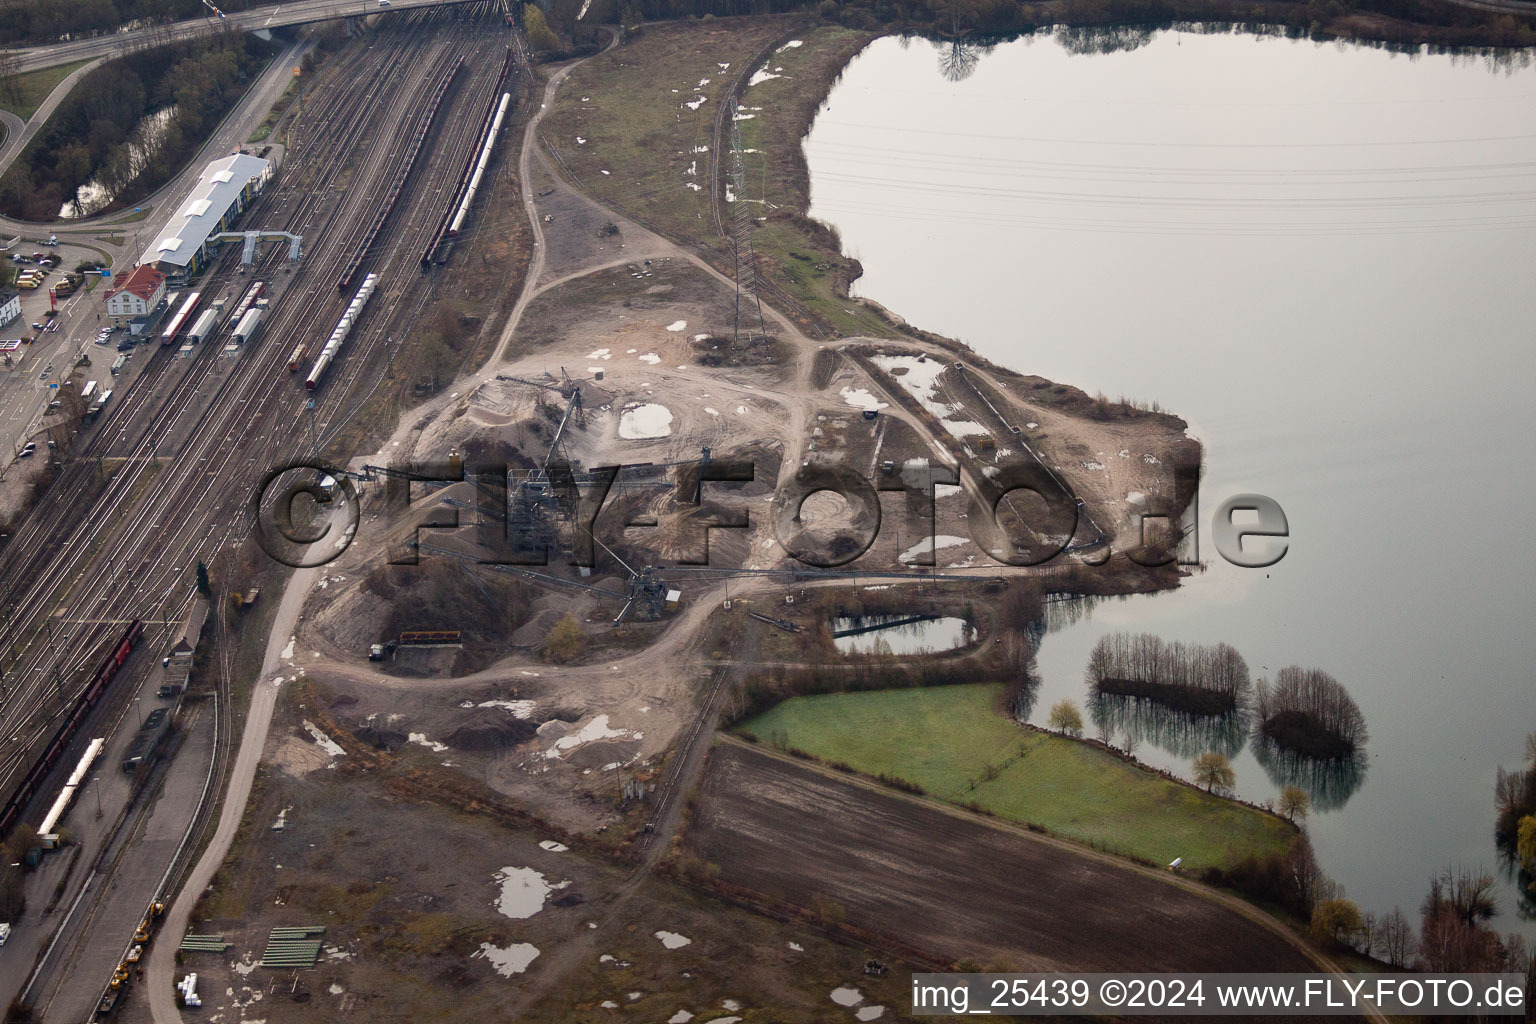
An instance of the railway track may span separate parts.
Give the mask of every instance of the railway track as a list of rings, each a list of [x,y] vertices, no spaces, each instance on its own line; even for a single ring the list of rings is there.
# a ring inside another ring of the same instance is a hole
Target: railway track
[[[425,102],[423,65],[441,68],[465,50],[506,45],[481,31],[466,48],[456,28],[476,15],[413,14],[343,58],[331,86],[306,95],[305,123],[288,158],[281,187],[256,202],[245,223],[305,233],[308,256],[289,282],[278,284],[270,318],[254,341],[230,363],[218,342],[205,342],[178,380],[174,354],[160,350],[42,500],[0,558],[0,574],[9,582],[0,599],[7,626],[0,636],[0,652],[10,656],[0,697],[0,793],[25,772],[56,721],[58,708],[78,690],[74,680],[120,618],[176,619],[192,598],[191,566],[244,539],[249,491],[268,464],[307,452],[303,390],[288,385],[286,358],[296,337],[329,329],[328,315],[340,301],[333,283],[369,219],[371,192],[395,172],[399,137],[414,124],[409,114]],[[444,169],[461,165],[473,138],[469,128],[438,133],[433,152],[401,198],[406,211],[374,259],[377,270],[404,277],[398,254],[417,250],[441,210],[423,210],[443,187]],[[341,361],[342,373],[334,388],[337,410],[376,357],[387,322],[425,304],[426,287],[407,301],[410,285],[395,283],[384,309]],[[278,281],[286,276],[281,255],[266,256],[248,277],[234,273],[232,253],[213,271],[204,289],[212,292],[247,278]],[[474,89],[496,73],[501,61],[482,61],[456,94],[481,102]],[[96,478],[107,458],[119,468],[108,481]]]

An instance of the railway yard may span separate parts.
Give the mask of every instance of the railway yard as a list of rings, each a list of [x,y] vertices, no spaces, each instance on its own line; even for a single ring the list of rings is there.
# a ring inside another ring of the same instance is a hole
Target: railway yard
[[[227,244],[193,285],[200,299],[57,454],[58,466],[0,551],[0,830],[39,824],[91,737],[108,740],[69,812],[70,850],[46,853],[0,960],[4,999],[44,1020],[210,1021],[485,1020],[807,1021],[907,1019],[902,996],[911,971],[970,962],[1049,970],[1150,969],[1136,954],[1170,931],[1159,968],[1303,970],[1333,966],[1265,913],[1195,883],[721,736],[718,729],[796,672],[853,678],[812,642],[836,602],[972,616],[962,649],[911,659],[924,670],[1016,683],[1028,672],[1028,629],[1001,609],[1056,593],[1120,593],[1177,586],[1177,566],[1139,564],[1177,542],[1142,530],[1148,508],[1179,518],[1200,448],[1170,414],[1094,416],[1087,395],[980,361],[932,336],[835,337],[766,283],[762,306],[737,288],[724,180],[707,211],[721,237],[698,245],[644,215],[651,195],[601,202],[576,177],[542,132],[544,111],[572,102],[570,72],[624,58],[612,32],[594,57],[537,66],[504,4],[471,3],[376,17],[322,66],[281,121],[283,145],[245,147],[274,166],[238,227],[299,236],[303,255],[264,242],[250,266]],[[331,532],[292,546],[315,561],[277,565],[252,538],[276,502],[257,497],[272,471],[301,463]],[[278,929],[299,927],[313,957],[295,965],[262,951]],[[731,120],[707,116],[710,177],[724,178]],[[162,708],[173,719],[158,760],[118,769],[148,744]],[[788,21],[753,28],[754,52],[797,29]],[[718,103],[749,74],[739,67],[708,94]],[[175,994],[194,972],[198,1002]]]

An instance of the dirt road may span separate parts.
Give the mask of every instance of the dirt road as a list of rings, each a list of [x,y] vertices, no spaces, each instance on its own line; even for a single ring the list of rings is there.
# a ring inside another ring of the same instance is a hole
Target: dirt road
[[[162,939],[151,948],[145,982],[152,1016],[156,1024],[181,1024],[182,1019],[175,1000],[175,954],[196,903],[227,856],[240,825],[249,796],[283,680],[279,673],[283,666],[283,652],[295,630],[305,600],[320,570],[303,569],[295,571],[286,587],[273,626],[230,777],[229,787],[222,804],[217,830],[167,912],[160,928]]]

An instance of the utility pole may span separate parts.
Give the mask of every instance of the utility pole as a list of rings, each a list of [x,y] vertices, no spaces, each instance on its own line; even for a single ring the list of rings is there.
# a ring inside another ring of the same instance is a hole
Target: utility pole
[[[731,178],[734,197],[733,232],[733,245],[736,267],[735,315],[733,344],[740,346],[742,339],[743,298],[747,298],[755,304],[759,326],[759,337],[766,334],[760,299],[756,293],[755,270],[755,255],[752,243],[754,220],[745,200],[745,177],[743,147],[737,115],[738,106],[734,96],[730,102],[731,132]]]
[[[103,815],[101,804],[100,791],[100,775],[92,778],[93,787],[95,791],[96,803],[96,818],[100,819]]]
[[[315,423],[315,415],[316,401],[312,397],[307,400],[307,407],[309,414],[309,421],[312,444],[312,455],[318,457],[318,441]]]

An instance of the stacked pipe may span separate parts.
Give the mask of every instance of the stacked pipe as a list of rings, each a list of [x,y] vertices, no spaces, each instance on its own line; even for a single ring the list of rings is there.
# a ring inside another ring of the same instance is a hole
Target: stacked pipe
[[[370,249],[391,213],[407,179],[415,166],[443,100],[462,67],[463,56],[455,58],[452,66],[435,92],[414,134],[405,159],[395,177],[383,203],[372,220],[346,270],[338,282],[338,291],[344,291],[351,287],[368,255]]]
[[[457,233],[469,208],[470,197],[464,196],[472,178],[477,185],[494,143],[494,131],[499,131],[500,124],[510,103],[510,95],[503,90],[516,65],[514,50],[508,47],[502,69],[491,92],[491,100],[482,119],[478,138],[484,140],[477,154],[473,154],[458,178],[454,202],[449,205],[421,258],[422,272],[427,272],[445,239]]]
[[[378,274],[370,273],[365,278],[347,309],[338,322],[325,345],[317,356],[305,383],[308,390],[315,390],[326,369],[334,359],[377,286]]]

